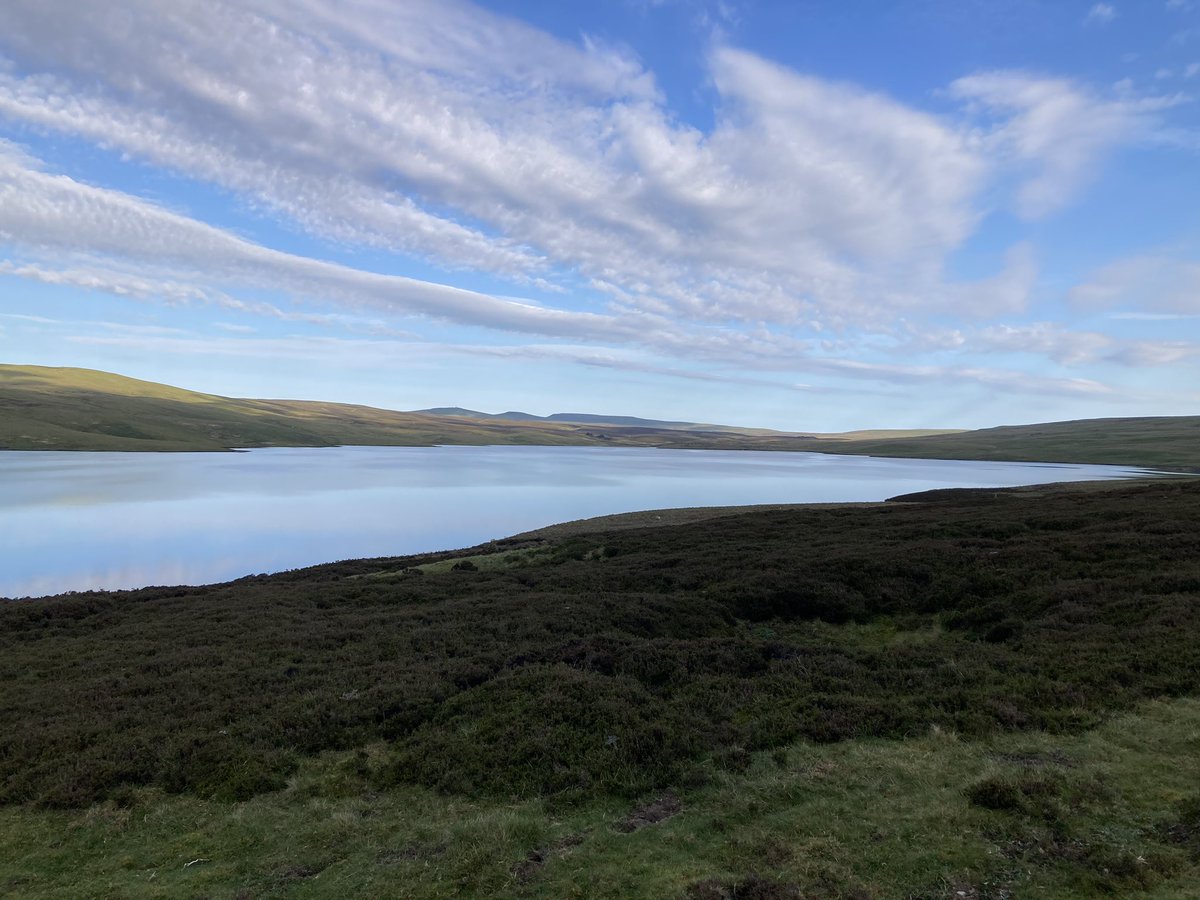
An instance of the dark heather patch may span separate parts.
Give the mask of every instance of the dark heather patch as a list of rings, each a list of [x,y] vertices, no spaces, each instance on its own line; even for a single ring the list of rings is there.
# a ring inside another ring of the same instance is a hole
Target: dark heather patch
[[[713,879],[707,879],[695,882],[688,886],[683,895],[684,900],[803,900],[804,896],[799,885],[765,878],[752,874],[736,881]]]
[[[1096,487],[1002,492],[1002,502],[909,502],[846,508],[792,507],[647,529],[603,531],[552,542],[519,566],[378,580],[363,576],[496,551],[499,544],[448,554],[350,561],[216,585],[83,593],[0,604],[0,796],[0,804],[79,809],[108,801],[123,806],[143,785],[232,803],[284,787],[304,758],[378,745],[389,747],[380,761],[347,771],[376,791],[410,783],[458,795],[636,802],[698,778],[707,764],[737,772],[757,752],[864,737],[901,739],[936,727],[973,739],[1013,730],[1077,734],[1149,699],[1194,695],[1200,663],[1200,478]],[[1057,759],[999,760],[1050,776]]]

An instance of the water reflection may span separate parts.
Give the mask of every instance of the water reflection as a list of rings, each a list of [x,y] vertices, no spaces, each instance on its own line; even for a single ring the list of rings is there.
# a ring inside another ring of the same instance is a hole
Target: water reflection
[[[24,596],[96,588],[124,588],[153,584],[204,583],[346,558],[395,555],[464,546],[560,521],[639,509],[762,503],[869,501],[937,487],[997,486],[1126,477],[1139,471],[1114,467],[887,459],[816,454],[611,448],[482,447],[396,448],[272,448],[241,453],[121,454],[0,451],[0,596]]]

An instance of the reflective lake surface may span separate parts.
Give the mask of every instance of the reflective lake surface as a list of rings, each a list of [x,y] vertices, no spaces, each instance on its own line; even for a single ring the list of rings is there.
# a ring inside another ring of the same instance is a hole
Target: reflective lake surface
[[[888,459],[807,453],[494,446],[413,448],[384,447],[274,448],[235,453],[158,453],[0,452],[0,597],[34,596],[71,590],[128,588],[156,584],[201,584],[347,558],[397,555],[461,547],[559,522],[611,513],[669,507],[880,500],[899,494],[943,487],[985,487],[1129,477],[1142,470],[1097,466]]]

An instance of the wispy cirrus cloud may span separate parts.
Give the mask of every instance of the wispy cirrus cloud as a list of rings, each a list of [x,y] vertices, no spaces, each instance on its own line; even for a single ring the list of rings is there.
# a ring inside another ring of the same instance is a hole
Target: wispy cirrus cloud
[[[1086,281],[1073,287],[1067,295],[1070,302],[1082,309],[1108,309],[1121,307],[1136,314],[1200,314],[1200,262],[1165,254],[1147,254],[1118,260],[1093,272]]]
[[[716,45],[709,66],[721,103],[714,128],[705,134],[676,120],[664,106],[653,76],[628,54],[591,42],[573,45],[465,4],[347,2],[334,17],[322,3],[276,2],[184,4],[167,16],[149,0],[79,10],[64,0],[15,0],[0,10],[0,22],[15,63],[0,73],[0,114],[34,127],[72,134],[235,191],[244,200],[326,238],[407,253],[541,287],[579,275],[622,303],[707,320],[868,323],[885,309],[940,295],[942,262],[971,235],[980,218],[979,196],[1008,156],[1045,170],[1022,188],[1018,204],[1032,215],[1060,206],[1098,156],[1147,108],[1100,103],[1066,81],[997,72],[955,82],[954,95],[986,106],[1002,120],[983,143],[967,123],[942,119],[878,94],[800,74],[739,49]]]
[[[1019,325],[999,325],[965,330],[955,329],[917,332],[897,346],[899,353],[936,353],[948,351],[960,355],[982,358],[999,355],[1025,355],[1044,358],[1068,369],[1106,363],[1132,367],[1151,367],[1166,366],[1200,356],[1200,341],[1131,339],[1100,332],[1067,327],[1061,323],[1043,321]],[[1150,313],[1112,317],[1160,321],[1182,318],[1178,316],[1157,316]]]
[[[1051,373],[1048,368],[1110,361],[1169,358],[1089,331],[1057,333],[1021,321],[1040,278],[1039,248],[1018,234],[971,278],[948,274],[996,205],[1013,207],[1026,220],[1043,219],[1065,208],[1088,187],[1113,149],[1158,134],[1163,114],[1182,99],[1099,91],[1072,79],[1005,70],[978,73],[953,81],[933,112],[880,92],[805,74],[715,37],[704,61],[715,100],[710,124],[698,128],[674,114],[649,68],[626,50],[593,40],[566,41],[464,2],[348,0],[335,8],[317,0],[212,0],[163,6],[153,0],[79,6],[66,0],[13,0],[0,6],[0,117],[31,134],[66,135],[222,191],[254,215],[372,259],[370,267],[280,250],[178,209],[53,168],[12,144],[0,144],[0,241],[12,251],[0,274],[174,304],[197,304],[380,336],[414,334],[428,321],[488,330],[505,341],[560,341],[564,360],[728,380],[739,371],[889,382],[953,380],[1008,390],[1095,394],[1107,389],[1100,381]],[[960,362],[894,359],[899,318],[969,320],[963,342],[920,351],[961,355]],[[1051,365],[1035,375],[965,362],[969,353],[1036,354]],[[461,271],[505,282],[511,291],[468,290],[453,285]],[[435,263],[444,279],[404,276],[413,256]],[[255,299],[266,292],[296,300],[302,310]],[[235,329],[221,347],[252,348]]]
[[[1147,140],[1158,126],[1157,115],[1184,100],[1179,96],[1121,96],[1103,97],[1067,79],[1046,77],[1017,71],[983,72],[956,80],[950,87],[951,95],[970,104],[983,115],[999,117],[985,123],[979,137],[993,159],[1000,165],[1013,167],[1022,175],[1013,201],[1018,214],[1030,219],[1041,218],[1065,206],[1095,175],[1106,154],[1121,145]]]
[[[339,363],[367,367],[396,359],[401,351],[407,356],[450,353],[478,357],[555,359],[591,366],[662,375],[698,381],[756,385],[807,391],[813,386],[764,377],[767,373],[784,371],[766,361],[754,369],[740,368],[736,371],[703,371],[659,364],[639,356],[615,354],[610,350],[558,347],[554,348],[438,345],[380,340],[366,341],[329,337],[294,336],[281,338],[241,337],[214,340],[206,337],[74,334],[63,338],[70,343],[113,347],[146,348],[177,355],[266,359],[279,358],[318,362],[333,356]],[[854,381],[887,384],[930,384],[951,379],[980,386],[1070,396],[1093,396],[1111,393],[1112,387],[1088,378],[1047,377],[1014,370],[962,365],[904,365],[866,362],[837,358],[810,357],[795,361],[787,370],[827,376],[843,376]],[[749,374],[758,371],[764,378]]]
[[[158,274],[154,277],[87,264],[65,268],[0,260],[0,275],[12,275],[50,285],[67,286],[170,305],[208,304],[236,312],[322,326],[331,326],[373,334],[388,333],[407,334],[391,327],[384,320],[333,312],[309,312],[281,307],[261,300],[243,300],[211,287],[202,288],[187,279],[187,272],[173,278],[167,274]],[[254,330],[250,326],[218,325],[229,330]]]
[[[339,301],[354,306],[374,305],[402,314],[415,314],[501,329],[540,334],[622,331],[608,316],[546,308],[401,276],[380,274],[274,250],[127,194],[84,184],[66,176],[44,172],[26,155],[0,142],[0,240],[42,252],[133,262],[154,271],[166,268],[189,273],[192,284],[215,280],[272,287],[285,286],[298,295]],[[182,284],[178,279],[146,281],[137,275],[97,272],[95,286],[130,292],[160,289],[164,284],[178,299],[206,299],[212,296],[203,288]],[[51,280],[45,269],[9,266],[13,275],[27,271],[41,280]]]

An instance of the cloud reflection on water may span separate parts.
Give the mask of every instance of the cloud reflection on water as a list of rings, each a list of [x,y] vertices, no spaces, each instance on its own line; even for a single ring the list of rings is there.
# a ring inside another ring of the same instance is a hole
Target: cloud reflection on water
[[[131,588],[150,584],[205,583],[347,558],[398,555],[464,546],[556,522],[639,509],[767,503],[873,501],[904,493],[942,487],[996,486],[1125,477],[1136,470],[1099,466],[1053,466],[1013,463],[883,459],[802,453],[543,447],[334,448],[273,448],[234,454],[178,454],[5,452],[0,458],[0,512],[5,524],[0,554],[0,596],[33,596],[70,590]]]

